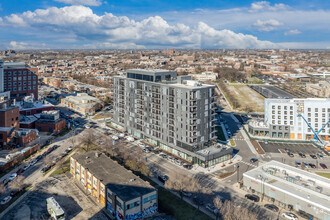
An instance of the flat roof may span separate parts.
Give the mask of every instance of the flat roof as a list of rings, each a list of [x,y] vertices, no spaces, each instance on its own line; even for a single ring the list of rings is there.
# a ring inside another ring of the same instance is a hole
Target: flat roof
[[[313,205],[321,208],[328,211],[330,214],[330,179],[326,178],[310,172],[276,161],[272,160],[272,161],[265,163],[258,167],[244,173],[243,176],[252,179],[257,182],[262,183],[287,194],[295,197],[308,203],[312,203]]]
[[[97,151],[93,151],[83,154],[76,154],[71,157],[85,168],[104,184],[108,188],[117,195],[120,199],[124,201],[128,201],[152,192],[156,190],[153,186],[151,186],[148,182],[143,180],[134,174],[130,171],[126,169],[115,161]],[[96,157],[96,153],[100,153],[98,157]]]

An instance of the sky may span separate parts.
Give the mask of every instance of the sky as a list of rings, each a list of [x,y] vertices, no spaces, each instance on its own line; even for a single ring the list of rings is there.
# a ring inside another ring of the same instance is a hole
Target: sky
[[[309,49],[330,49],[330,1],[324,0],[308,0],[258,1],[238,0],[108,0],[0,0],[0,49],[13,49],[17,50],[32,49],[167,49],[171,48],[186,49],[255,49],[272,48]]]

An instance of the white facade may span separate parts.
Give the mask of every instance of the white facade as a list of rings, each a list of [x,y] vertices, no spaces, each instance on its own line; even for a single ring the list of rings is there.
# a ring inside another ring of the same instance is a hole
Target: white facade
[[[301,114],[308,122],[317,133],[330,119],[330,99],[312,98],[305,99],[265,99],[265,124],[270,126],[279,125],[290,125],[290,139],[298,139],[303,140],[308,139],[314,134],[305,122],[302,117],[297,116]],[[328,136],[330,136],[330,123],[318,134],[323,139],[328,140]]]

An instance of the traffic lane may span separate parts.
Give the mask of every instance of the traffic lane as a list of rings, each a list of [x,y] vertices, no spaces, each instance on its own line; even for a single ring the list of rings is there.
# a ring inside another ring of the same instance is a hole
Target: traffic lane
[[[229,125],[228,126],[228,128],[233,136],[234,135],[239,131],[239,126],[232,118],[229,114],[221,114],[221,115],[225,121],[225,124]]]

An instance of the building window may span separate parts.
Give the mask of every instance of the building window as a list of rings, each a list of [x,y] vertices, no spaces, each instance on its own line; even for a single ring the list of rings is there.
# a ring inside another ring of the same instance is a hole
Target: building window
[[[23,75],[26,75],[28,73],[25,71],[23,71]]]
[[[13,75],[16,76],[17,74],[16,70],[14,73],[13,71]]]
[[[15,87],[14,86],[13,91],[17,91],[17,87]]]
[[[28,76],[28,80],[31,80],[31,76]]]
[[[10,77],[8,77],[8,81],[11,81],[13,79]]]

